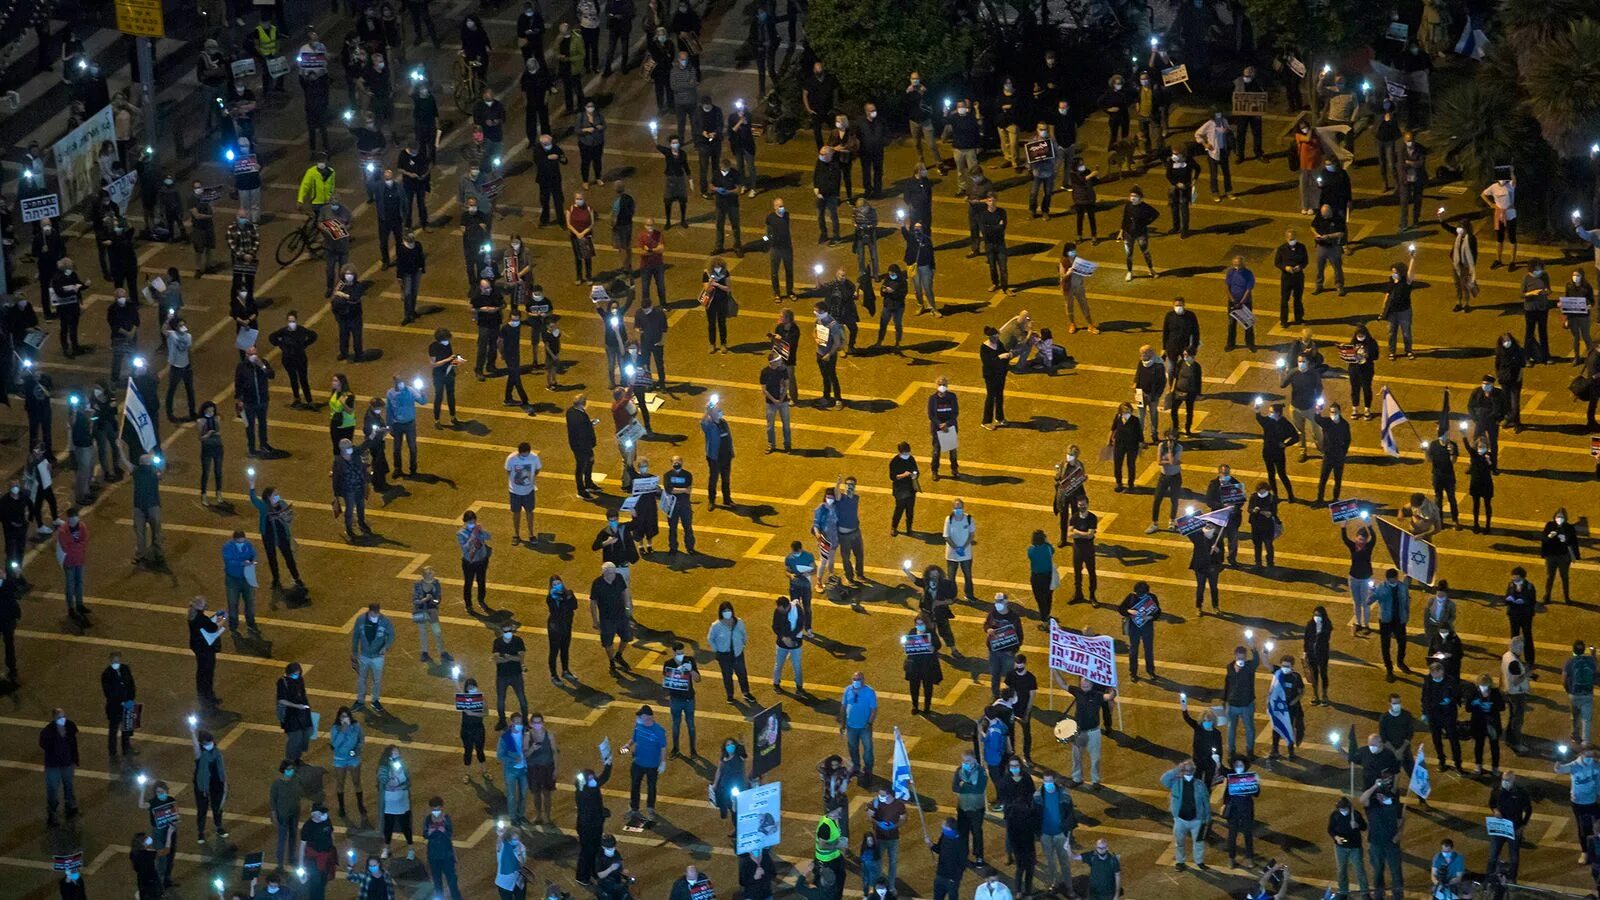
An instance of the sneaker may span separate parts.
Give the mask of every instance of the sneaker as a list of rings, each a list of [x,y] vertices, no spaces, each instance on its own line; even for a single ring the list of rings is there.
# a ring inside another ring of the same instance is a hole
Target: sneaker
[[[1156,522],[1152,521],[1145,530],[1145,534],[1155,534],[1160,530],[1158,525]]]
[[[378,701],[374,700],[371,705],[372,712],[373,711],[380,714],[386,714],[386,710]]]

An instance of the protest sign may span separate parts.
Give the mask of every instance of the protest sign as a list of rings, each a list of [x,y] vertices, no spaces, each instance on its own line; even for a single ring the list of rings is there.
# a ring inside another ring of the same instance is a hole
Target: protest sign
[[[782,749],[782,704],[780,703],[755,714],[752,718],[752,747],[750,767],[750,777],[754,779],[775,768],[781,763]]]
[[[1117,685],[1115,641],[1108,635],[1089,636],[1067,631],[1052,621],[1050,635],[1050,669],[1087,678],[1096,684],[1112,687]]]
[[[24,198],[20,199],[21,219],[24,224],[38,221],[48,218],[56,218],[60,216],[59,195],[53,193]]]
[[[52,146],[51,153],[56,169],[62,206],[71,210],[82,201],[95,195],[100,187],[99,151],[103,142],[116,140],[112,108],[108,105],[91,116]]]
[[[781,782],[774,782],[750,787],[740,791],[735,798],[736,834],[736,854],[753,853],[779,844],[781,837]]]

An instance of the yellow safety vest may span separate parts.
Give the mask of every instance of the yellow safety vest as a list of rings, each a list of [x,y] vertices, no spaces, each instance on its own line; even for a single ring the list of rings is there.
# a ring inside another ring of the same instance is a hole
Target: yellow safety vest
[[[818,862],[830,862],[840,857],[841,853],[837,846],[840,836],[840,829],[838,824],[830,815],[823,815],[819,821],[815,842],[816,846],[815,857]]]
[[[258,25],[256,29],[256,39],[258,51],[262,57],[273,57],[277,55],[278,30],[276,25],[263,23]]]

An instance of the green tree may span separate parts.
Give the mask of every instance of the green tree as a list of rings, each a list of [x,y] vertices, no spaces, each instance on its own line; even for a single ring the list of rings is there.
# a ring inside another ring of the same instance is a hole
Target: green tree
[[[1500,67],[1486,66],[1474,78],[1451,87],[1437,98],[1431,132],[1436,150],[1445,164],[1459,169],[1467,185],[1484,185],[1495,179],[1495,166],[1512,164],[1518,174],[1518,204],[1524,219],[1536,230],[1547,230],[1557,222],[1551,213],[1552,205],[1564,201],[1553,192],[1552,177],[1559,165],[1552,147],[1541,138],[1539,123],[1529,113],[1527,104],[1512,90],[1508,90]]]
[[[1350,50],[1370,45],[1381,37],[1389,20],[1389,5],[1368,0],[1242,0],[1255,34],[1268,38],[1277,49],[1296,49],[1309,66],[1325,55],[1340,55]]]
[[[1570,22],[1569,27],[1553,35],[1522,70],[1530,108],[1540,124],[1544,138],[1564,157],[1575,157],[1585,152],[1592,142],[1600,138],[1600,95],[1592,87],[1600,82],[1600,20],[1585,18]]]
[[[964,71],[971,42],[970,29],[953,27],[946,17],[942,0],[811,0],[805,27],[810,46],[839,81],[843,95],[856,101],[871,101],[898,106],[908,72],[919,71],[927,83],[938,84]]]

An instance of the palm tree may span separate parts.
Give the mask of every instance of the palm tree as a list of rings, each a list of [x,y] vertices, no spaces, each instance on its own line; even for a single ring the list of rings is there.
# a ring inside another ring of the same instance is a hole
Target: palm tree
[[[1590,144],[1600,137],[1600,97],[1592,88],[1600,81],[1600,19],[1580,18],[1553,36],[1522,72],[1531,111],[1538,120],[1545,139],[1564,157],[1575,157],[1586,152]]]

